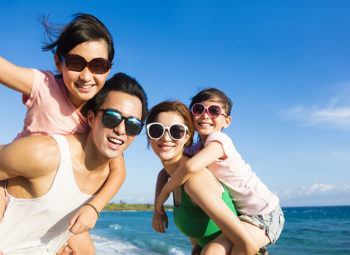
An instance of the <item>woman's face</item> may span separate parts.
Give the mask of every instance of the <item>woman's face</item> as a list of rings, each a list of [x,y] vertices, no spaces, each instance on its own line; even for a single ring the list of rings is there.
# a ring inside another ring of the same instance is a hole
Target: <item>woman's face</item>
[[[168,131],[165,131],[163,136],[160,139],[156,140],[149,139],[149,142],[154,152],[160,159],[164,164],[168,163],[175,162],[182,157],[184,146],[190,137],[189,133],[187,131],[183,138],[179,140],[175,140],[170,137]],[[169,127],[174,124],[181,124],[185,125],[184,119],[179,113],[175,112],[161,112],[154,121],[162,124],[166,127]]]
[[[83,104],[97,94],[97,93],[103,86],[110,71],[110,69],[106,72],[102,74],[93,73],[86,67],[80,71],[73,71],[68,69],[65,63],[65,59],[61,62],[56,55],[55,57],[55,61],[58,71],[62,74],[65,85],[68,90],[68,95],[71,101],[76,108],[81,108]],[[101,58],[108,59],[108,49],[107,44],[104,40],[97,41],[90,41],[79,44],[67,53],[81,56],[88,62],[96,58]]]

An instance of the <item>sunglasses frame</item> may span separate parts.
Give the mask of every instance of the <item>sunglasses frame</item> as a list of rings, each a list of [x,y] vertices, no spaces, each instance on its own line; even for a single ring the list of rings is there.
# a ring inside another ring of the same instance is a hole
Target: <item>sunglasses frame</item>
[[[147,134],[149,138],[149,139],[154,140],[159,140],[164,136],[167,131],[169,136],[172,140],[174,140],[178,141],[183,139],[185,136],[187,131],[188,133],[189,131],[189,130],[187,126],[183,124],[177,123],[173,124],[169,126],[166,126],[161,123],[157,122],[153,122],[146,125]],[[155,138],[150,135],[149,130],[152,125],[160,125],[163,129],[163,131],[160,137],[159,138]],[[174,138],[171,134],[170,129],[174,126],[180,126],[184,128],[185,130],[184,135],[180,138]]]
[[[101,120],[102,124],[107,128],[113,129],[120,125],[124,119],[125,130],[126,134],[130,136],[135,136],[140,134],[144,125],[144,123],[139,119],[133,116],[127,117],[123,116],[119,111],[115,109],[111,109],[107,108],[108,109],[100,109],[97,111],[101,111],[103,114]],[[106,124],[106,116],[107,112],[111,112],[114,113],[109,115],[111,116],[115,116],[116,120],[118,123],[117,124],[112,126],[113,125]],[[139,126],[139,130],[136,134],[130,133],[127,128],[131,126],[127,124],[129,123],[133,123],[132,124],[136,123],[135,120],[136,120]],[[120,117],[120,121],[117,117],[118,114]],[[133,120],[135,121],[130,121]]]
[[[209,117],[214,118],[216,118],[220,116],[221,115],[225,116],[226,118],[227,116],[228,115],[224,113],[222,108],[218,105],[213,104],[208,106],[209,107],[205,107],[205,105],[201,103],[195,103],[191,108],[191,112],[193,116],[200,116],[204,114],[205,112],[207,113]],[[209,109],[210,108],[212,107],[218,107],[220,109],[220,113],[217,115],[211,115]],[[195,114],[193,110],[193,108],[197,105],[201,105],[203,108],[203,112],[199,114]]]
[[[64,62],[67,69],[71,71],[80,72],[84,70],[87,67],[91,73],[96,74],[104,74],[108,72],[111,69],[112,63],[108,60],[104,58],[93,58],[92,60],[88,61],[83,57],[77,54],[66,54],[66,55],[64,58]],[[79,59],[81,60],[83,64],[83,68],[81,70],[77,69],[73,69],[70,67],[69,60],[73,58]],[[93,62],[97,62],[95,61],[102,61],[106,64],[106,68],[108,68],[103,72],[96,72],[93,67]]]

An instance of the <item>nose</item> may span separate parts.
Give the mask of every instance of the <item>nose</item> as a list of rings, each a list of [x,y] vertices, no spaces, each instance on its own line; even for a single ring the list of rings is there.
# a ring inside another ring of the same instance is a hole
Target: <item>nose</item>
[[[88,81],[92,80],[93,74],[91,72],[88,68],[89,67],[85,67],[80,73],[79,77],[80,79],[81,80],[85,82],[90,82]]]
[[[209,114],[208,109],[205,109],[202,115],[204,118],[210,118]]]
[[[162,138],[164,141],[171,141],[172,140],[169,134],[169,130],[167,129],[166,129]]]
[[[118,135],[122,135],[126,134],[125,125],[125,120],[123,119],[113,130],[114,133]]]

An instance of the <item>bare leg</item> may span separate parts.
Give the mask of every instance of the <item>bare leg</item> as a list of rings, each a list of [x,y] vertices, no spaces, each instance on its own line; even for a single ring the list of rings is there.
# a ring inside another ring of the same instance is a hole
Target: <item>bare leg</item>
[[[228,238],[223,235],[225,234],[221,234],[203,248],[201,255],[229,255],[232,247],[232,243]]]

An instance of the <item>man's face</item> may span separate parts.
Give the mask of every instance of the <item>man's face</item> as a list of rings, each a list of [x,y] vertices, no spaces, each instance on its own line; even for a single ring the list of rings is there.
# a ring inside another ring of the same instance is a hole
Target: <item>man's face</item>
[[[123,152],[137,136],[127,135],[125,128],[125,119],[117,126],[113,128],[106,127],[102,122],[103,111],[100,111],[95,114],[89,112],[88,118],[89,124],[91,128],[90,133],[94,146],[103,158],[110,159],[115,158],[122,154]],[[107,96],[105,101],[100,108],[101,110],[110,109],[118,111],[123,116],[127,118],[130,117],[135,117],[141,120],[142,112],[142,104],[138,97],[123,92],[115,91],[111,91]]]

